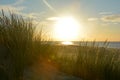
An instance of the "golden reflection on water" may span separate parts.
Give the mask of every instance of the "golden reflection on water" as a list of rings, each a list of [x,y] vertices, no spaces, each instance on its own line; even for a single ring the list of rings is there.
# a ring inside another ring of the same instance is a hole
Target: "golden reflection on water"
[[[62,42],[61,43],[61,44],[66,45],[73,45],[73,42],[69,41],[64,41]]]

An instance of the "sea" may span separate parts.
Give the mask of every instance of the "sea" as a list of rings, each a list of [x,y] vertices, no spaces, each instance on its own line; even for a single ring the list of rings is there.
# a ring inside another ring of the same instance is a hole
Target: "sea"
[[[114,48],[119,48],[120,50],[120,42],[110,42],[109,46],[107,47]]]
[[[87,43],[88,46],[90,46],[94,45],[100,47],[115,48],[116,48],[120,49],[120,42],[79,42],[75,42],[75,44],[84,44],[85,45]]]
[[[84,45],[87,45],[87,46],[93,46],[94,45],[94,46],[98,46],[98,47],[117,48],[117,49],[120,49],[120,41],[116,42],[95,41],[95,42],[87,41],[87,42],[86,41],[69,41],[73,43],[71,44],[70,45],[75,45],[75,46],[83,45],[84,46]],[[54,42],[52,41],[50,42],[50,44],[61,44],[63,41],[55,41]],[[62,44],[63,46],[64,44]],[[65,45],[66,45],[66,44]],[[69,44],[68,44],[69,45]]]

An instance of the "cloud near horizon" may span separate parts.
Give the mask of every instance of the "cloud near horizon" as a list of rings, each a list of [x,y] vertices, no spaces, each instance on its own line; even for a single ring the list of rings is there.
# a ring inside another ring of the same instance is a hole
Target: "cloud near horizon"
[[[99,19],[97,18],[88,18],[88,21],[97,21]]]
[[[105,22],[109,22],[120,23],[120,14],[116,15],[108,15],[101,17],[101,20]]]
[[[111,13],[113,12],[101,12],[98,14],[103,15],[113,14]]]

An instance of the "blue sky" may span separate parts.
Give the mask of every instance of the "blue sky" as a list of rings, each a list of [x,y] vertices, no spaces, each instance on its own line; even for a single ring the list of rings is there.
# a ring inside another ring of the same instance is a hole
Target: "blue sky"
[[[103,40],[107,39],[111,41],[120,41],[120,36],[119,38],[120,32],[120,0],[0,0],[0,9],[4,9],[5,12],[9,9],[15,12],[20,15],[25,16],[23,17],[28,17],[33,18],[34,22],[39,23],[51,24],[51,21],[47,21],[46,19],[52,17],[56,17],[60,15],[72,15],[76,17],[78,21],[82,24],[84,29],[83,30],[84,36],[80,37],[79,38],[79,39],[83,39],[94,40],[94,39],[99,40]],[[52,27],[47,27],[46,30],[48,31],[52,31]]]

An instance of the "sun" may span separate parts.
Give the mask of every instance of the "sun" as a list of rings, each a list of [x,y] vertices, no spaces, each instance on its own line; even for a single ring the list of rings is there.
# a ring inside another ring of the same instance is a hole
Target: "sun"
[[[54,25],[55,29],[55,34],[57,38],[58,39],[64,41],[70,41],[74,40],[78,37],[79,31],[80,30],[79,27],[80,26],[78,22],[76,21],[78,20],[74,20],[76,19],[70,16],[66,16],[68,17],[61,17],[57,19]]]

